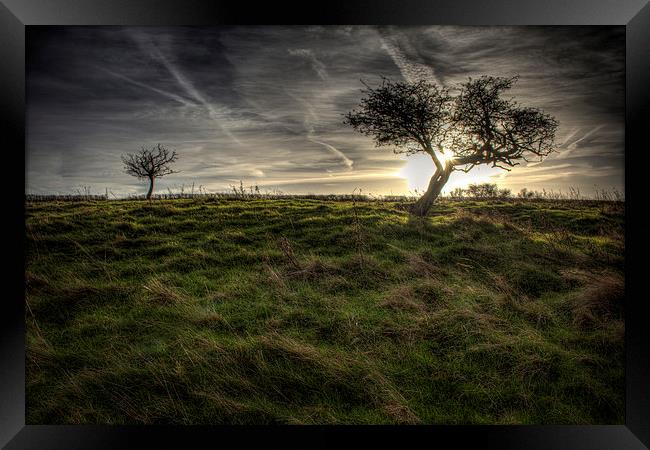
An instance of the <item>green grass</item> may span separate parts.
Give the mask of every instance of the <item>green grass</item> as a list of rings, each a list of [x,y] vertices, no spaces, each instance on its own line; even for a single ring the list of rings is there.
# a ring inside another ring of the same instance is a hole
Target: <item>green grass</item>
[[[400,203],[281,199],[238,200],[181,199],[161,201],[31,202],[26,205],[27,424],[142,424],[163,423],[186,424],[363,424],[367,423],[508,424],[595,424],[624,422],[624,325],[623,321],[624,205],[611,203],[490,201],[439,202],[426,219],[409,216]]]

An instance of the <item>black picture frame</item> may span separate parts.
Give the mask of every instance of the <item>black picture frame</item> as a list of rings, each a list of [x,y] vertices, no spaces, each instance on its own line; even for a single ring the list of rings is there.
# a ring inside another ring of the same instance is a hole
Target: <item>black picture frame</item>
[[[479,445],[491,448],[643,449],[650,447],[650,334],[647,322],[647,292],[642,275],[648,267],[648,220],[646,210],[648,191],[642,171],[648,166],[647,131],[650,93],[650,5],[647,0],[490,0],[359,0],[292,3],[180,0],[0,0],[0,87],[2,104],[0,121],[5,191],[3,222],[9,227],[4,240],[12,245],[4,260],[9,263],[2,275],[5,279],[2,306],[0,385],[0,444],[9,449],[36,448],[66,448],[195,447],[200,440],[210,445],[226,445],[226,439],[236,438],[242,446],[254,438],[264,437],[266,443],[292,444],[297,439],[322,444],[330,439],[347,440],[353,435],[366,439],[370,436],[395,443],[417,437],[429,445],[452,441],[454,446]],[[399,427],[176,427],[47,426],[25,425],[24,251],[25,79],[25,27],[33,25],[192,25],[223,24],[397,24],[514,25],[624,25],[626,29],[626,135],[625,158],[626,232],[626,425],[588,426],[433,426]],[[290,442],[285,438],[286,431],[293,435]]]

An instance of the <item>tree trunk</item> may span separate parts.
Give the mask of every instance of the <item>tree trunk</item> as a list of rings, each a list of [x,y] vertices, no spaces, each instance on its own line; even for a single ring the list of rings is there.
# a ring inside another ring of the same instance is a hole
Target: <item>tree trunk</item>
[[[151,197],[154,185],[154,178],[152,177],[149,178],[150,182],[150,186],[146,197],[148,201],[149,200],[151,199]]]
[[[434,202],[439,195],[442,189],[448,180],[454,166],[447,164],[443,170],[436,170],[436,171],[430,180],[427,190],[423,196],[412,206],[411,211],[412,214],[423,217],[426,216]]]

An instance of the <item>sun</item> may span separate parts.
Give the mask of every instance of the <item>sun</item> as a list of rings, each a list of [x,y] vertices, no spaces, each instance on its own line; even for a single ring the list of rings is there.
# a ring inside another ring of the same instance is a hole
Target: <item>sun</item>
[[[422,153],[417,153],[406,157],[405,156],[406,164],[397,172],[397,176],[406,179],[409,193],[426,191],[429,182],[435,171],[435,167],[429,155]],[[490,182],[494,176],[502,172],[498,169],[484,166],[478,166],[467,173],[457,171],[453,172],[442,191],[444,193],[449,192],[455,188],[460,187],[464,188],[473,183],[479,184],[485,182]],[[437,154],[443,166],[447,160],[446,155]]]
[[[423,153],[417,153],[406,157],[406,163],[397,173],[398,176],[407,180],[409,191],[423,191],[427,189],[429,182],[435,171],[435,166],[430,156]],[[446,156],[442,154],[438,154],[438,157],[443,166],[447,160]]]

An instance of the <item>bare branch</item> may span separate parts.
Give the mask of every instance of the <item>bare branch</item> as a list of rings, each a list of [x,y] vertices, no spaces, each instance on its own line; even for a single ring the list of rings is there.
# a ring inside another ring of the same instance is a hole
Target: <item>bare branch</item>
[[[160,144],[158,144],[150,149],[142,147],[140,151],[136,153],[122,155],[121,159],[124,165],[125,172],[140,179],[148,179],[157,178],[177,172],[171,169],[170,164],[177,160],[177,155],[175,151],[171,152]]]
[[[146,198],[150,198],[152,192],[155,179],[170,174],[177,173],[177,171],[171,169],[170,165],[177,160],[177,155],[175,151],[170,151],[165,147],[159,144],[149,149],[142,147],[140,151],[136,153],[122,155],[121,158],[124,165],[124,169],[127,174],[137,177],[139,179],[149,179],[150,187]]]

